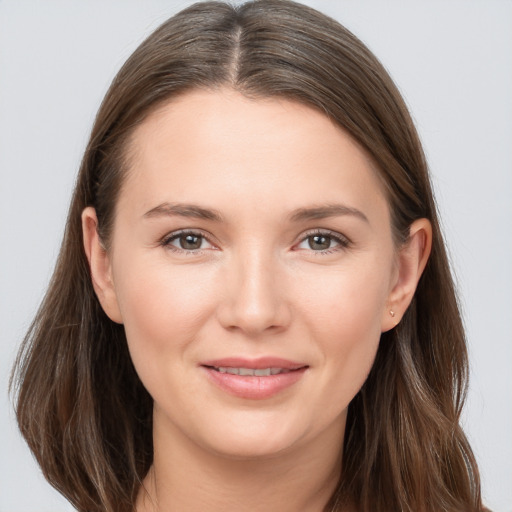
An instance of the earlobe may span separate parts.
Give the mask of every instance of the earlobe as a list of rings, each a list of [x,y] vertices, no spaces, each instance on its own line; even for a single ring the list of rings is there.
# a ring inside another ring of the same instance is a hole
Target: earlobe
[[[108,251],[104,248],[99,237],[97,228],[98,224],[96,213],[93,207],[86,207],[82,213],[82,225],[84,249],[88,260],[93,287],[103,309],[109,318],[115,322],[119,323],[123,323],[117,300],[113,279],[110,259]]]
[[[398,257],[398,270],[395,281],[389,295],[386,309],[383,313],[382,324],[382,333],[396,326],[400,321],[412,300],[419,281],[424,270],[431,252],[432,240],[432,227],[430,221],[425,218],[421,218],[411,224],[409,234],[409,238],[405,245],[399,250]]]

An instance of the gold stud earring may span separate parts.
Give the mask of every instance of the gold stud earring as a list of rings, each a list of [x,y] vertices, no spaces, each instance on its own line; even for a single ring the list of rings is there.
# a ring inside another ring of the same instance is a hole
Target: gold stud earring
[[[395,312],[392,310],[389,311],[389,312],[391,316],[391,317],[395,317]]]

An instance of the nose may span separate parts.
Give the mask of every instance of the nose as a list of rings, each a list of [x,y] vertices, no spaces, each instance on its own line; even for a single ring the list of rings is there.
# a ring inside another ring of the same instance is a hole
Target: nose
[[[287,328],[290,322],[291,316],[290,306],[285,297],[282,272],[279,271],[279,263],[275,261],[269,256],[255,250],[251,252],[245,251],[237,257],[235,262],[231,260],[223,286],[222,298],[218,308],[218,318],[223,327],[231,331],[239,331],[250,337],[255,337],[264,333],[279,332]]]

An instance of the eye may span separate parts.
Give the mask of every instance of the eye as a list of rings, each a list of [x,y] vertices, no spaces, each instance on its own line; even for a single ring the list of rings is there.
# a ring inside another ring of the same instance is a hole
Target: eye
[[[326,250],[330,248],[333,241],[332,237],[324,235],[311,235],[306,238],[309,247],[313,250]]]
[[[311,250],[318,253],[326,254],[340,250],[349,246],[349,241],[347,238],[340,234],[328,231],[315,231],[315,232],[307,234],[296,247],[299,249]]]
[[[202,233],[194,231],[180,231],[182,232],[172,233],[164,238],[161,242],[161,245],[174,251],[179,252],[201,252],[201,250],[214,247]]]

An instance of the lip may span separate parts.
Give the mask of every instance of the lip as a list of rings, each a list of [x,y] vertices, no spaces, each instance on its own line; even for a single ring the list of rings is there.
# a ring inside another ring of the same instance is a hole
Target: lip
[[[273,397],[298,382],[304,375],[308,367],[306,364],[275,357],[262,357],[254,359],[231,357],[202,362],[200,366],[205,372],[210,381],[217,387],[231,395],[244,399],[261,400]],[[219,372],[212,367],[223,367],[260,369],[269,368],[280,368],[290,370],[286,373],[264,376],[243,376]]]
[[[269,368],[269,367],[286,369],[291,370],[295,370],[307,366],[306,364],[272,356],[266,356],[252,359],[237,357],[232,357],[212,360],[201,362],[201,366],[228,367],[237,367],[257,369]]]

